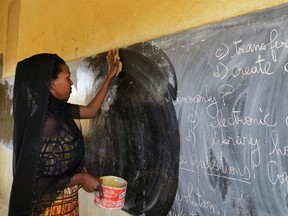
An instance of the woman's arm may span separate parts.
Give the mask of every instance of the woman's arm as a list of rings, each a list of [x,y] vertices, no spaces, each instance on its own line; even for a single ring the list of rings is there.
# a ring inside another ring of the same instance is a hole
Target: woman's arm
[[[80,118],[91,118],[95,117],[101,107],[102,104],[105,98],[110,86],[111,82],[118,72],[120,59],[119,58],[115,59],[115,56],[117,56],[117,49],[115,49],[109,51],[107,57],[108,69],[108,73],[102,85],[99,90],[95,96],[87,106],[80,106]]]

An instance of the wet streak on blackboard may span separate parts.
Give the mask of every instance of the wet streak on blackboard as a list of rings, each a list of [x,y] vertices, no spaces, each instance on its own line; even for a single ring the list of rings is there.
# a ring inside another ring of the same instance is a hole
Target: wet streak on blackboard
[[[86,152],[87,168],[97,175],[116,175],[125,178],[128,182],[128,188],[124,210],[133,215],[139,215],[143,213],[147,215],[167,215],[173,203],[177,188],[179,163],[179,151],[180,145],[177,119],[174,106],[172,102],[176,97],[177,91],[177,82],[174,69],[170,61],[164,53],[148,43],[142,43],[120,50],[120,56],[123,63],[123,70],[113,84],[117,89],[111,99],[108,110],[102,110],[100,114],[90,122],[90,130],[86,137]],[[104,76],[107,69],[105,60],[106,52],[87,60],[96,74],[96,80]]]

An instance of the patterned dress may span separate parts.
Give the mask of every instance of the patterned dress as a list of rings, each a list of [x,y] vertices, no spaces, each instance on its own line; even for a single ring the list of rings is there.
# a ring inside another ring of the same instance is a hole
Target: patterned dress
[[[71,187],[65,188],[64,190],[56,199],[51,205],[50,207],[46,208],[45,212],[39,215],[44,216],[60,216],[64,215],[71,216],[78,216],[79,214],[78,192],[79,187],[77,186],[73,186]]]
[[[77,135],[76,139],[72,130],[64,123],[59,123],[59,119],[55,115],[48,113],[45,124],[42,140],[42,146],[40,154],[38,177],[38,182],[45,181],[45,183],[49,182],[49,177],[53,176],[62,176],[69,171],[71,161],[75,161],[79,155],[79,150],[83,148],[81,140]],[[42,216],[58,216],[62,215],[71,216],[79,216],[78,191],[80,186],[76,185],[71,187],[67,187],[64,190],[57,190],[56,197],[55,193],[48,196],[46,195],[36,199],[36,209],[35,213],[39,212],[43,212],[43,205],[45,208],[45,212],[38,215]],[[65,177],[59,178],[59,182],[64,180],[66,186],[70,183],[71,176],[64,176]],[[83,162],[75,172],[73,173],[78,173],[82,171],[83,167]],[[54,179],[51,184],[51,188],[53,188]],[[51,204],[51,196],[53,196],[56,198],[52,198],[53,202]]]

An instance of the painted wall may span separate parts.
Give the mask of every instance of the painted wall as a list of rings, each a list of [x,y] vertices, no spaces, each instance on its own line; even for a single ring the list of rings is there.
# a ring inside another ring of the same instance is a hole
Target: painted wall
[[[17,50],[13,49],[14,54],[11,55],[16,57],[14,62],[8,59],[4,56],[4,60],[8,65],[4,64],[4,71],[5,77],[9,76],[13,76],[16,61],[24,58],[38,52],[54,52],[58,53],[67,60],[73,60],[77,58],[88,56],[116,47],[122,47],[139,42],[215,22],[288,2],[287,0],[261,0],[256,1],[242,0],[233,1],[221,0],[217,1],[209,0],[182,0],[178,1],[170,0],[157,1],[151,0],[140,0],[134,1],[126,0],[120,1],[112,0],[108,1],[78,0],[70,0],[69,3],[64,0],[45,1],[27,0],[23,1],[17,0],[13,0],[16,6],[20,5],[20,19],[15,18],[11,21],[14,27],[11,31],[18,33],[13,42],[9,45],[13,47],[17,44]],[[0,52],[3,53],[8,49],[11,53],[11,49],[6,47],[6,37],[7,11],[10,0],[1,0],[1,11],[0,46]],[[13,12],[17,12],[16,8]],[[17,17],[15,13],[13,17]]]
[[[1,0],[0,5],[1,3],[0,10],[0,53],[4,53],[5,52],[6,44],[6,37],[7,21],[8,17],[7,16],[8,12],[8,8],[10,0]]]
[[[6,31],[7,27],[8,11],[9,1],[11,0],[1,0],[0,5],[1,5],[0,8],[0,78],[1,78],[4,72],[3,71],[3,54],[5,53],[6,49]]]
[[[13,77],[17,61],[38,52],[50,52],[57,53],[69,61],[99,53],[114,47],[124,47],[139,42],[201,26],[211,23],[274,6],[288,3],[288,0],[283,0],[233,1],[221,0],[217,1],[207,0],[200,1],[183,0],[179,1],[169,0],[158,1],[150,0],[124,1],[109,0],[111,1],[75,0],[66,1],[62,0],[47,1],[41,0],[0,0],[0,51],[3,55],[3,84],[7,77]],[[8,202],[12,176],[12,153],[9,138],[0,137],[0,196]],[[94,208],[93,197],[81,194],[84,205],[82,203],[82,215],[91,215],[97,211],[101,216],[109,213]],[[127,215],[123,212],[117,210],[109,215]],[[7,125],[1,117],[0,122],[0,129]],[[12,11],[9,16],[8,11]]]

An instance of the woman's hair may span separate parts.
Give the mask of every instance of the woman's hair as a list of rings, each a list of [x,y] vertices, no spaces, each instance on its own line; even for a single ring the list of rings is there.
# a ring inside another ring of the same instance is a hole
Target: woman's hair
[[[65,62],[62,58],[57,55],[55,55],[55,61],[54,70],[52,72],[51,79],[57,79],[58,77],[58,75],[61,71],[60,64],[65,64]]]

